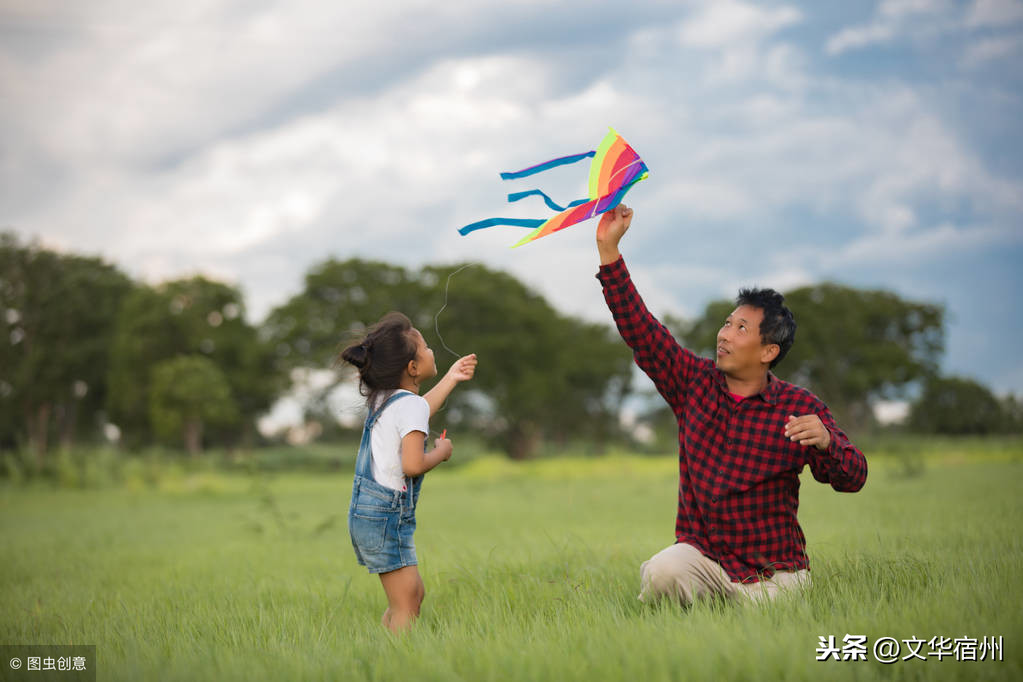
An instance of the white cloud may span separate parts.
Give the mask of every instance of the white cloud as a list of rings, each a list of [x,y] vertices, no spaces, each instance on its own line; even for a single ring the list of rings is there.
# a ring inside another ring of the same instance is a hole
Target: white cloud
[[[902,264],[917,263],[937,256],[958,255],[1000,247],[1018,246],[1023,243],[1023,234],[1013,227],[999,226],[959,226],[948,223],[908,233],[895,235],[887,234],[876,234],[866,235],[825,256],[825,265],[836,268],[853,266],[859,264],[874,266],[881,264]]]
[[[780,267],[767,270],[765,275],[757,279],[762,285],[784,292],[811,285],[818,280],[817,276],[806,267],[797,267],[790,263],[786,263]],[[779,258],[773,260],[788,260]]]
[[[740,82],[765,76],[777,82],[786,82],[791,86],[797,86],[801,81],[793,76],[803,66],[793,46],[781,44],[768,45],[775,34],[785,28],[800,23],[804,18],[797,8],[788,5],[775,8],[765,8],[741,2],[727,0],[701,3],[694,12],[669,30],[681,47],[708,52],[712,57],[702,65],[700,77],[705,84],[721,85]],[[661,41],[647,32],[643,40]]]
[[[996,245],[1019,248],[1010,230],[1023,214],[1023,183],[998,169],[968,135],[938,113],[949,102],[943,89],[905,84],[898,73],[866,82],[828,73],[829,64],[782,31],[804,22],[803,11],[791,5],[769,7],[733,1],[688,4],[671,16],[660,3],[639,8],[662,13],[608,45],[615,30],[571,44],[515,35],[508,22],[523,11],[548,12],[546,4],[515,4],[485,11],[473,3],[409,3],[327,8],[315,2],[258,9],[212,2],[178,12],[169,5],[77,5],[72,16],[26,4],[18,21],[51,24],[52,43],[31,54],[0,47],[0,88],[15,107],[0,107],[0,190],[7,198],[0,221],[70,249],[100,251],[150,280],[200,270],[243,285],[253,318],[300,290],[303,270],[329,256],[379,258],[417,267],[423,263],[474,260],[514,273],[566,312],[608,321],[597,282],[591,222],[518,250],[509,249],[522,230],[497,227],[460,238],[458,226],[491,216],[538,217],[547,213],[540,201],[505,204],[506,192],[538,185],[565,202],[582,195],[584,164],[516,183],[502,183],[497,172],[592,148],[612,124],[646,159],[652,175],[629,194],[639,216],[623,248],[652,310],[695,315],[709,298],[730,297],[748,275],[781,289],[799,287],[857,264],[923,262]],[[888,39],[913,47],[907,36],[952,25],[1001,26],[1012,17],[1016,3],[975,3],[967,13],[942,2],[883,2],[867,24],[831,36],[833,55]],[[995,31],[972,43],[964,60],[979,64],[1016,54],[1016,37]],[[734,245],[751,245],[748,253],[722,253]],[[450,46],[456,28],[462,48]]]
[[[1023,0],[974,0],[967,14],[966,25],[970,27],[1000,27],[1023,22]]]
[[[833,36],[829,38],[826,44],[826,50],[828,54],[835,55],[841,54],[849,50],[864,47],[874,44],[887,42],[893,39],[895,35],[895,27],[889,24],[876,23],[871,25],[851,27],[843,29]]]
[[[662,206],[662,210],[670,214],[724,220],[749,215],[755,208],[755,204],[748,192],[727,179],[717,179],[700,174],[700,177],[686,178],[668,178],[654,189],[651,200]]]
[[[959,23],[955,6],[946,0],[883,0],[876,9],[873,19],[868,24],[846,27],[827,39],[825,47],[827,53],[833,56],[849,51],[877,44],[890,43],[905,36],[926,36],[948,31]]]
[[[678,36],[681,43],[687,47],[708,48],[726,48],[741,42],[755,41],[802,20],[802,13],[796,8],[789,6],[767,9],[750,4],[728,0],[720,0],[703,4],[693,17],[687,20],[679,27]]]
[[[878,7],[877,12],[881,17],[900,18],[916,15],[933,14],[945,11],[951,6],[946,0],[883,0]]]
[[[273,3],[249,11],[245,5],[211,2],[181,6],[157,2],[132,5],[130,11],[116,3],[98,4],[67,19],[62,8],[31,12],[31,21],[67,36],[42,58],[10,61],[3,71],[5,89],[11,85],[26,123],[46,152],[81,166],[121,162],[148,164],[232,132],[296,94],[303,87],[340,69],[387,57],[379,36],[398,42],[458,16],[451,4],[434,5],[419,0],[377,4],[371,8],[303,1],[288,3],[286,10]]]
[[[970,68],[975,68],[992,61],[1003,59],[1018,59],[1020,54],[1023,50],[1023,34],[1015,34],[1015,35],[987,38],[968,45],[962,59],[963,66]]]
[[[846,27],[829,37],[825,46],[826,53],[833,56],[877,44],[904,43],[906,39],[951,42],[958,39],[964,43],[960,64],[966,68],[975,68],[987,62],[1012,56],[1020,51],[1023,38],[1017,33],[1007,35],[1000,30],[1014,27],[1023,22],[1023,0],[975,0],[965,9],[943,0],[885,0],[876,9],[873,19],[867,24]]]

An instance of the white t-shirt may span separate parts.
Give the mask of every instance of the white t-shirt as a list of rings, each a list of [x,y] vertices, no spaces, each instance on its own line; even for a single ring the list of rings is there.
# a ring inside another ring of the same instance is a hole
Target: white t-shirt
[[[399,390],[394,393],[407,393],[412,397],[401,397],[386,407],[375,423],[371,431],[372,471],[374,480],[381,485],[397,490],[402,490],[405,486],[405,477],[403,473],[401,458],[401,440],[411,431],[420,431],[429,436],[429,404],[423,397],[404,390]]]

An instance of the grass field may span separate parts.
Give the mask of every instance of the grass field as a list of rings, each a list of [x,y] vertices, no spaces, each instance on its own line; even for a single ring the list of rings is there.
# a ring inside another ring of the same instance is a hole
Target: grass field
[[[670,604],[644,606],[636,601],[639,563],[672,541],[676,480],[674,458],[613,457],[535,461],[522,465],[486,458],[428,475],[421,502],[416,540],[428,596],[414,632],[396,639],[378,625],[386,602],[378,580],[356,565],[345,527],[351,473],[251,475],[199,472],[156,487],[123,486],[83,490],[54,489],[40,484],[0,487],[0,644],[96,644],[100,680],[600,680],[1023,679],[1023,504],[1023,449],[1016,445],[993,454],[949,446],[920,458],[924,469],[911,477],[894,457],[867,455],[872,469],[863,492],[838,494],[804,474],[800,515],[808,542],[815,584],[802,596],[762,606],[700,605],[686,612]],[[820,636],[834,635],[839,645],[846,634],[909,639],[1003,636],[1003,661],[909,660],[883,665],[868,651],[868,661],[815,662]]]

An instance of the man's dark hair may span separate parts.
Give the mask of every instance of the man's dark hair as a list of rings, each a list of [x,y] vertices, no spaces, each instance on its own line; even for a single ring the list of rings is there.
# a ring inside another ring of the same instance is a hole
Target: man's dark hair
[[[765,345],[776,344],[780,347],[779,353],[770,364],[768,368],[773,368],[784,358],[794,342],[796,326],[793,314],[784,303],[784,296],[773,289],[743,288],[739,290],[736,302],[737,306],[747,305],[763,311],[763,319],[760,326],[761,343]]]

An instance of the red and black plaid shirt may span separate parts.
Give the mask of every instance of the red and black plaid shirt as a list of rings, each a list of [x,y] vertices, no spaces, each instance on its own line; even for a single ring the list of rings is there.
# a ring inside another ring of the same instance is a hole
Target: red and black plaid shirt
[[[648,311],[633,284],[622,258],[612,264],[601,266],[597,277],[621,335],[633,351],[636,363],[650,377],[677,417],[679,428],[679,486],[676,541],[691,544],[719,563],[734,582],[754,582],[779,570],[808,569],[804,536],[797,519],[799,474],[807,463],[815,479],[839,491],[855,492],[864,485],[867,473],[866,459],[837,426],[827,407],[811,392],[770,375],[764,392],[737,402],[729,394],[724,375],[710,359],[701,358],[681,347],[664,326]],[[787,417],[817,414],[830,433],[831,441],[827,451],[789,441],[783,434]]]

